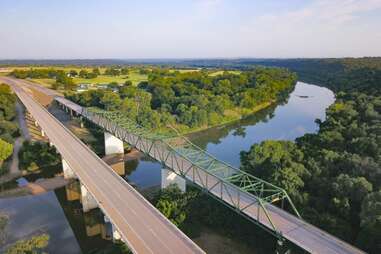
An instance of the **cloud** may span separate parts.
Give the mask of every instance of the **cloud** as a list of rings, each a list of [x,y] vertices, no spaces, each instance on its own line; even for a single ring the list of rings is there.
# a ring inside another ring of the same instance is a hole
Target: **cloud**
[[[245,25],[241,26],[239,30],[242,37],[246,37],[247,41],[245,47],[251,47],[258,50],[253,54],[256,56],[267,56],[271,55],[283,57],[300,56],[312,57],[331,56],[360,56],[370,54],[381,54],[381,50],[376,45],[381,43],[380,38],[377,34],[379,24],[366,21],[367,16],[367,12],[374,11],[381,9],[381,0],[317,0],[296,9],[290,10],[278,10],[262,15],[255,17]],[[361,39],[367,37],[367,41]]]

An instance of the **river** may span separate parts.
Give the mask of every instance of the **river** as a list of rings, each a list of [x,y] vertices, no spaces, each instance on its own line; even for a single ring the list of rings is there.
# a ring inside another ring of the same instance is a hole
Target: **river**
[[[314,119],[325,119],[325,109],[334,102],[334,93],[328,89],[313,85],[298,82],[293,92],[285,103],[272,106],[237,122],[220,127],[213,128],[190,135],[190,140],[218,158],[237,167],[240,163],[240,152],[249,149],[251,145],[267,139],[292,140],[305,134],[315,132],[319,129]],[[51,238],[48,251],[52,253],[87,253],[102,248],[110,243],[107,239],[107,229],[102,225],[103,217],[99,211],[95,210],[87,214],[82,213],[77,190],[78,186],[73,185],[39,196],[0,199],[0,212],[11,214],[8,239],[13,239],[21,235],[30,234],[41,231],[49,233]],[[125,178],[141,189],[158,186],[161,180],[161,164],[145,159],[138,161],[130,161],[125,164]]]

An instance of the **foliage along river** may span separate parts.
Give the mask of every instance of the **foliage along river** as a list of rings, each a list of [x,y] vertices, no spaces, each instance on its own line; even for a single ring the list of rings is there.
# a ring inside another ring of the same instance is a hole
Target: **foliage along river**
[[[312,133],[317,131],[317,125],[315,119],[325,119],[325,109],[334,102],[334,94],[329,89],[298,82],[288,101],[280,105],[275,105],[239,121],[220,127],[213,128],[190,135],[192,141],[218,158],[239,168],[240,151],[249,149],[252,144],[268,139],[281,139],[292,140],[306,133]],[[17,238],[39,231],[45,231],[51,235],[48,253],[86,253],[101,248],[111,242],[104,240],[110,232],[102,225],[103,215],[97,210],[83,215],[79,201],[68,201],[75,198],[75,190],[66,187],[38,196],[34,196],[15,198],[0,199],[0,210],[10,215],[9,238]],[[148,160],[126,162],[125,168],[126,172],[125,178],[140,188],[146,188],[160,185],[161,178],[161,164]]]

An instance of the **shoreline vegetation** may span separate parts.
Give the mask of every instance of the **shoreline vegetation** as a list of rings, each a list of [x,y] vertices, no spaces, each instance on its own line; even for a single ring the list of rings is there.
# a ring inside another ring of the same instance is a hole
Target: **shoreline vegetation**
[[[113,112],[118,114],[118,119],[133,125],[137,125],[149,130],[153,130],[158,134],[168,134],[175,132],[184,135],[227,124],[244,118],[268,107],[275,103],[285,101],[296,85],[296,76],[284,69],[270,68],[254,68],[254,70],[237,73],[223,72],[217,75],[211,75],[207,71],[187,72],[152,71],[148,76],[148,82],[142,82],[137,86],[125,85],[115,90],[91,90],[78,93],[65,93],[67,98],[85,107],[92,108],[103,113]]]
[[[115,66],[106,68],[53,68],[15,69],[9,74],[15,77],[33,80],[42,85],[58,90],[63,91],[67,98],[85,107],[94,107],[104,111],[117,112],[128,122],[134,123],[146,129],[153,130],[159,134],[170,134],[174,130],[183,135],[188,134],[223,125],[236,121],[255,113],[279,101],[285,100],[296,85],[296,75],[282,68],[256,67],[243,71],[228,71],[221,69],[193,69],[177,70],[167,68],[147,67],[134,68],[130,67]],[[90,82],[103,77],[113,81],[106,85],[87,87],[84,91],[74,92],[78,87],[77,79],[86,80]],[[129,79],[134,73],[146,77],[142,81],[134,83]],[[121,79],[125,79],[124,83],[120,83]]]
[[[221,127],[223,127],[230,124],[233,124],[241,120],[251,116],[264,110],[277,103],[277,101],[271,101],[267,102],[264,102],[254,107],[250,113],[247,113],[243,115],[241,115],[236,118],[229,119],[218,124],[211,126],[203,127],[191,130],[185,132],[180,134],[185,136],[193,134],[197,134],[198,132],[202,132],[211,129]]]
[[[336,101],[326,111],[326,121],[316,121],[319,126],[318,132],[297,138],[294,142],[281,140],[267,140],[259,144],[253,144],[249,151],[241,151],[241,169],[284,188],[296,204],[303,217],[309,222],[320,227],[324,230],[360,248],[369,253],[380,253],[381,219],[381,135],[381,58],[363,58],[357,59],[285,60],[274,63],[300,72],[304,79],[318,82],[335,91]]]
[[[7,174],[11,169],[13,149],[17,150],[19,148],[14,146],[17,139],[20,135],[17,119],[16,102],[16,95],[12,91],[8,85],[4,84],[0,84],[0,176]],[[10,172],[13,173],[18,173],[16,172]]]

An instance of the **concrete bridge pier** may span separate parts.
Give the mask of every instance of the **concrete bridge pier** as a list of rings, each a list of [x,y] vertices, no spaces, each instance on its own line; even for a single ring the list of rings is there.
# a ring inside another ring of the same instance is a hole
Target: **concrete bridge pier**
[[[97,202],[93,196],[81,182],[81,201],[84,213],[85,212],[87,212],[98,207],[98,203]]]
[[[104,132],[105,148],[105,153],[106,155],[115,154],[123,154],[124,152],[124,150],[123,141],[108,132]]]
[[[108,218],[105,214],[104,219],[106,225],[106,229],[107,228],[111,229],[112,239],[113,241],[117,241],[119,240],[123,241],[123,240],[120,234],[117,230],[115,226],[112,223],[109,218]]]
[[[79,116],[80,128],[84,128],[84,124],[82,116]]]
[[[170,170],[166,169],[167,168],[162,168],[161,173],[161,188],[163,189],[167,187],[172,184],[177,184],[178,188],[183,192],[187,191],[186,190],[186,180],[180,176]]]
[[[66,179],[77,179],[77,177],[75,173],[72,168],[68,165],[65,159],[62,159],[62,166],[65,180]]]

